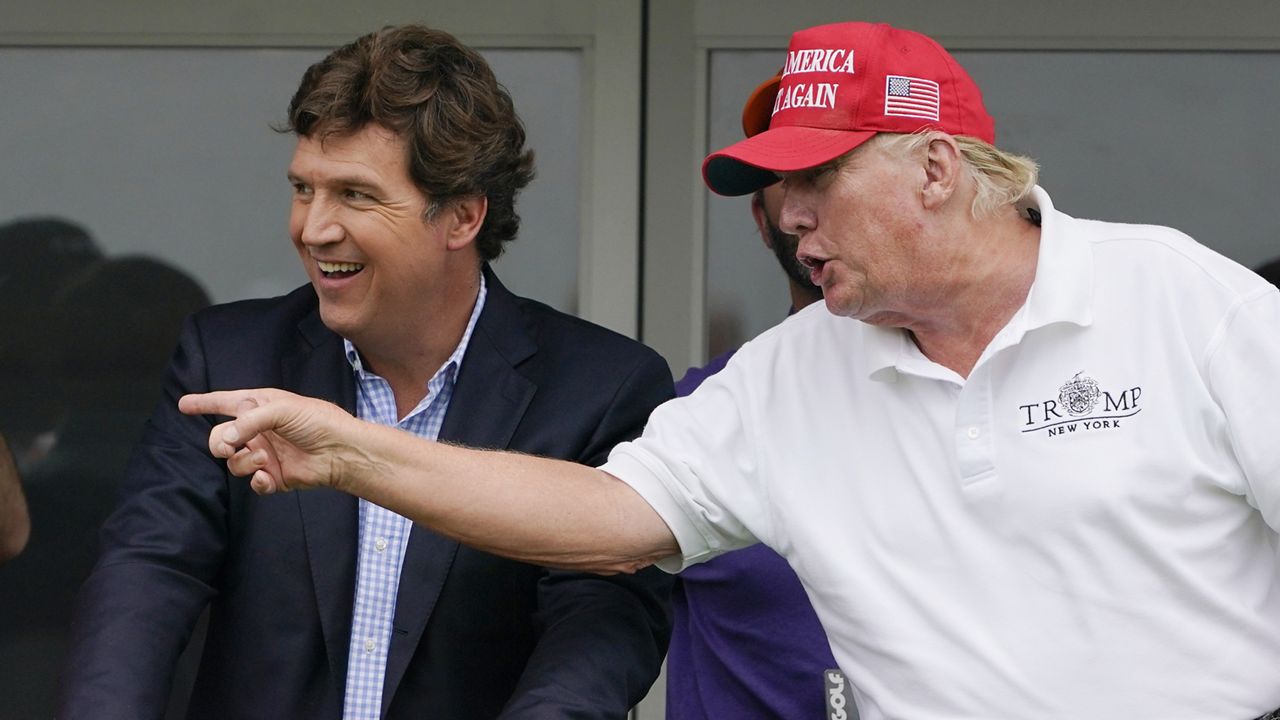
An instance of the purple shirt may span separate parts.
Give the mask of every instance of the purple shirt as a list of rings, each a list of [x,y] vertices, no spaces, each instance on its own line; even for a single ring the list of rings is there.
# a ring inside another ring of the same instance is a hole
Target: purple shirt
[[[674,626],[668,657],[667,720],[722,720],[726,718],[801,720],[826,718],[824,670],[837,667],[825,634],[796,575],[783,558],[763,545],[754,545],[688,568],[679,575],[673,596]],[[677,396],[689,395],[704,380],[724,368],[733,352],[716,357],[702,368],[691,368],[676,385]]]

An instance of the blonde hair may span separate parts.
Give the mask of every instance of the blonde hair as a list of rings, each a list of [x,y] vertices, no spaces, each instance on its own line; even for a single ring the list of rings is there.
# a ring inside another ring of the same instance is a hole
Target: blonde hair
[[[951,136],[956,141],[966,166],[976,185],[976,194],[971,207],[972,216],[976,219],[988,217],[1002,207],[1015,204],[1028,196],[1038,180],[1038,164],[1031,158],[1003,151],[984,141],[970,136]],[[880,134],[877,138],[883,148],[904,156],[924,150],[930,142],[944,133],[934,130],[924,130],[913,134]]]

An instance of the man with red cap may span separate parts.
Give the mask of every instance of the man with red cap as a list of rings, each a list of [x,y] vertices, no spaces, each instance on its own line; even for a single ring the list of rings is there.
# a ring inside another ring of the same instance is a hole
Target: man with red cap
[[[183,399],[182,409],[239,416],[211,430],[210,449],[260,492],[328,484],[394,508],[453,536],[496,552],[601,571],[629,571],[653,562],[673,571],[760,540],[787,558],[804,585],[865,719],[1056,718],[1193,720],[1271,718],[1280,704],[1280,536],[1280,423],[1272,409],[1280,405],[1280,292],[1260,277],[1168,228],[1078,220],[1058,210],[1035,181],[1035,163],[995,148],[993,123],[971,78],[935,41],[881,24],[848,23],[803,30],[792,38],[769,130],[709,156],[703,168],[708,186],[722,194],[745,194],[783,178],[782,229],[800,236],[798,254],[826,299],[754,339],[694,394],[657,408],[640,440],[619,445],[602,468],[411,441],[355,420],[336,409],[268,389]]]

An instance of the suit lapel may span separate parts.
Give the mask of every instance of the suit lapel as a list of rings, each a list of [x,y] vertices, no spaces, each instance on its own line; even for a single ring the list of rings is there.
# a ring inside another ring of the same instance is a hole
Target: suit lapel
[[[537,348],[524,325],[516,299],[486,267],[487,299],[465,355],[438,439],[475,447],[506,449],[537,388],[514,368],[534,353]],[[384,682],[382,709],[384,716],[418,646],[458,550],[458,543],[416,524],[412,527],[403,562]]]
[[[302,518],[305,540],[323,637],[327,651],[330,669],[340,696],[345,682],[356,573],[356,540],[358,532],[358,502],[356,498],[334,490],[323,489],[295,493]],[[295,352],[282,359],[282,372],[285,388],[299,394],[328,400],[355,414],[355,395],[354,378],[344,356],[341,339],[324,326],[317,312],[313,312],[298,325],[301,340]]]

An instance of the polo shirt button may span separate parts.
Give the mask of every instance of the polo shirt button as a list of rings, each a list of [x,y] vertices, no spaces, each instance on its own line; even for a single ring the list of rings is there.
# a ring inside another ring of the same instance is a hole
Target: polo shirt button
[[[381,537],[376,539],[375,543],[375,547],[378,552],[384,552],[388,544],[386,539]]]
[[[972,440],[976,440],[980,436],[981,430],[976,426],[970,426],[967,431],[967,436]]]

